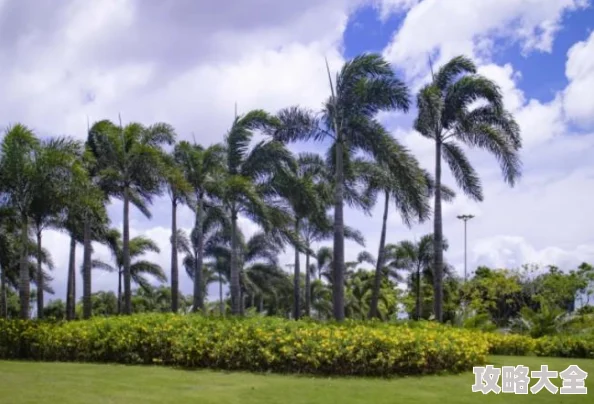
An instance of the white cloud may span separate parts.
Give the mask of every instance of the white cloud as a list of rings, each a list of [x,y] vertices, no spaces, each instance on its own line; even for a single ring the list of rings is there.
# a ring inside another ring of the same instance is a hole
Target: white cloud
[[[577,43],[572,46],[568,53],[568,58],[566,66],[566,76],[571,81],[564,94],[564,105],[567,116],[573,121],[585,126],[594,124],[594,98],[592,94],[594,87],[594,33],[591,33],[588,39]]]
[[[464,54],[479,60],[488,60],[492,50],[494,39],[501,38],[519,42],[526,53],[534,50],[550,52],[555,33],[560,29],[561,20],[565,12],[586,6],[589,2],[582,0],[487,0],[477,1],[455,0],[446,1],[426,0],[415,5],[407,14],[401,29],[396,33],[384,52],[388,59],[406,71],[409,77],[414,77],[426,71],[428,53],[439,51],[438,65],[456,55]]]
[[[582,262],[586,262],[594,257],[594,246],[590,245],[579,245],[565,250],[558,247],[550,246],[540,249],[536,249],[527,240],[522,237],[514,236],[497,236],[494,237],[482,239],[476,243],[473,249],[472,254],[474,260],[484,265],[496,268],[519,268],[525,264],[535,264],[541,267],[545,267],[548,265],[555,265],[565,269],[576,269]]]

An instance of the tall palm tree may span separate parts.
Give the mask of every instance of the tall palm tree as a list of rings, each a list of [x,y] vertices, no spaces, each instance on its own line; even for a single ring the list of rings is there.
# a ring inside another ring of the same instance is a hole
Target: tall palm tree
[[[39,141],[31,130],[22,124],[17,124],[8,128],[3,139],[0,154],[0,183],[8,201],[8,205],[13,207],[18,218],[20,230],[19,285],[20,315],[23,319],[29,318],[30,291],[30,276],[27,263],[27,246],[31,205],[34,197],[34,180],[35,167],[34,154],[39,145]]]
[[[502,94],[499,87],[492,81],[476,73],[476,67],[472,61],[465,57],[459,55],[441,67],[433,77],[432,82],[423,87],[417,97],[418,115],[413,126],[419,133],[435,142],[435,163],[434,224],[434,306],[435,318],[439,321],[443,321],[443,251],[442,194],[441,190],[442,158],[446,161],[459,187],[473,200],[483,201],[483,194],[479,177],[467,158],[460,144],[483,149],[494,155],[499,161],[505,182],[513,186],[521,174],[521,164],[519,156],[521,145],[520,129],[513,117],[504,107]]]
[[[368,317],[373,318],[378,316],[377,310],[382,276],[386,258],[386,233],[390,202],[392,201],[404,224],[410,228],[414,222],[422,223],[430,217],[430,208],[429,199],[434,191],[434,180],[428,172],[423,171],[423,177],[419,177],[419,184],[406,187],[406,178],[403,185],[401,180],[402,172],[392,172],[386,164],[369,164],[363,173],[367,180],[368,191],[374,200],[377,193],[384,194],[384,204],[381,233],[375,272],[372,296]],[[407,159],[412,162],[411,170],[416,170],[418,166],[414,158],[404,149],[400,147],[401,159]],[[442,186],[442,199],[449,201],[454,198],[455,193],[447,187]]]
[[[177,212],[177,208],[179,204],[191,205],[192,200],[191,195],[191,184],[186,180],[181,162],[177,158],[179,154],[174,153],[168,155],[164,154],[164,159],[166,166],[164,182],[171,201],[171,210],[172,212],[171,225],[171,312],[177,313],[179,306],[179,283],[178,254],[179,250],[178,245]]]
[[[76,158],[74,151],[81,146],[63,137],[40,142],[31,130],[20,123],[7,128],[0,150],[0,184],[8,206],[12,207],[19,219],[21,232],[20,277],[19,291],[21,310],[21,317],[25,319],[29,317],[30,286],[30,276],[28,268],[28,242],[29,224],[34,218],[38,236],[37,251],[41,252],[41,231],[45,226],[52,214],[58,211],[58,205],[66,199],[63,185],[64,179],[72,175],[72,163]],[[42,309],[43,301],[44,279],[41,268],[34,277],[40,284],[38,295],[38,304]],[[37,262],[41,263],[41,253]]]
[[[82,152],[81,143],[65,138],[55,138],[42,141],[34,151],[34,163],[31,181],[34,192],[30,208],[30,216],[36,237],[37,265],[37,290],[37,314],[39,318],[43,318],[44,295],[42,261],[42,233],[44,229],[57,226],[56,217],[66,204],[71,194],[67,184],[72,181],[73,167]]]
[[[291,163],[292,156],[282,143],[274,140],[263,140],[250,149],[250,144],[254,131],[278,126],[278,120],[261,110],[254,110],[242,116],[237,116],[225,138],[224,145],[225,149],[226,173],[221,185],[220,199],[231,217],[230,289],[232,313],[239,314],[242,306],[240,300],[241,291],[240,278],[239,246],[237,236],[238,231],[237,222],[240,213],[248,217],[268,231],[274,231],[285,227],[287,218],[283,209],[266,202],[266,189],[261,182],[283,166]]]
[[[223,146],[218,143],[207,148],[182,140],[175,148],[174,155],[176,160],[182,169],[186,179],[193,191],[195,202],[195,231],[192,236],[194,250],[193,265],[194,295],[192,309],[195,311],[204,309],[203,279],[204,237],[205,204],[210,196],[220,193],[221,176],[224,171],[225,155]]]
[[[130,203],[137,207],[147,218],[151,216],[148,206],[152,201],[152,197],[161,193],[162,189],[162,180],[165,168],[161,146],[173,144],[176,136],[174,130],[170,125],[163,123],[158,123],[148,127],[138,123],[131,123],[125,126],[115,124],[106,120],[95,123],[91,128],[87,143],[97,162],[99,183],[108,195],[118,198],[123,199],[123,242],[124,308],[123,313],[131,314],[131,258],[129,227],[129,213]]]
[[[374,54],[366,54],[356,57],[345,64],[333,82],[328,68],[331,95],[322,112],[321,121],[312,117],[311,113],[295,108],[291,108],[281,113],[283,123],[280,130],[275,134],[277,138],[285,141],[304,140],[312,139],[317,140],[331,139],[334,164],[333,192],[334,196],[334,268],[336,281],[333,292],[333,309],[335,318],[340,321],[344,319],[344,275],[345,271],[344,250],[344,218],[343,209],[345,198],[345,181],[350,180],[345,174],[345,168],[358,152],[368,156],[374,161],[381,161],[388,165],[393,172],[411,173],[411,177],[402,179],[409,187],[419,183],[419,170],[409,170],[410,161],[400,159],[399,149],[393,138],[387,134],[375,116],[379,111],[407,110],[409,106],[409,95],[406,86],[398,79],[388,63],[381,56]]]
[[[274,173],[271,183],[273,188],[287,203],[292,214],[295,235],[302,236],[302,226],[310,227],[316,224],[323,225],[318,222],[326,220],[326,208],[328,204],[329,196],[325,161],[318,154],[302,153],[296,159],[294,164],[286,170],[279,170]],[[301,298],[300,285],[301,276],[300,265],[300,255],[303,250],[301,241],[298,245],[294,244],[295,256],[294,266],[293,305],[293,317],[296,321],[301,315],[300,302]],[[309,255],[306,250],[306,279],[310,279],[307,273],[309,265]],[[305,282],[306,291],[308,295],[309,282]]]
[[[146,276],[148,275],[160,282],[167,282],[167,277],[159,264],[139,258],[148,252],[160,253],[160,250],[154,241],[144,236],[136,236],[130,240],[129,247],[130,260],[134,260],[130,266],[130,273],[131,281],[143,288],[150,288],[150,282]],[[118,313],[122,313],[122,280],[124,273],[124,255],[123,242],[121,234],[118,229],[110,229],[106,237],[108,247],[112,255],[115,265],[110,264],[100,260],[93,260],[92,266],[96,269],[104,270],[110,272],[117,272],[118,276]]]

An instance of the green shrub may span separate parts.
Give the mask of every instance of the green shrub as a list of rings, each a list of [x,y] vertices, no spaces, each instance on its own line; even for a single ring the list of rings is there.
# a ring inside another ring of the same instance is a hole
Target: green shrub
[[[388,376],[398,374],[419,374],[466,371],[478,364],[485,363],[488,347],[487,339],[482,334],[455,328],[432,325],[414,328],[378,323],[367,324],[350,322],[342,324],[325,324],[313,322],[297,322],[271,318],[237,319],[220,319],[189,315],[179,316],[168,314],[147,314],[127,317],[97,318],[85,321],[62,323],[25,322],[17,320],[0,320],[0,357],[53,361],[77,361],[143,364],[158,364],[194,368],[324,374]]]
[[[484,333],[488,341],[490,354],[499,355],[509,355],[522,356],[527,355],[533,352],[535,347],[535,340],[532,338],[527,336],[515,334],[507,334],[492,332],[494,333]]]
[[[522,356],[532,354],[539,356],[581,358],[594,358],[594,334],[547,336],[535,339],[528,336],[515,334],[485,333],[486,337],[488,341],[490,354],[501,355],[511,355]]]
[[[535,345],[535,351],[536,355],[541,356],[566,357],[571,358],[590,358],[594,359],[594,334],[589,335],[569,336],[569,335],[546,337],[537,339]]]

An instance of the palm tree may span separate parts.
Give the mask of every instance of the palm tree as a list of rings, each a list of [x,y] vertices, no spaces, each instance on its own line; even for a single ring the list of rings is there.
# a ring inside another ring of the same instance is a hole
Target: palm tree
[[[223,146],[217,143],[205,149],[202,146],[183,141],[175,147],[174,156],[184,173],[185,177],[193,192],[195,201],[195,232],[192,237],[194,250],[193,265],[194,295],[192,308],[195,311],[204,309],[203,281],[202,277],[204,254],[204,222],[206,198],[218,193],[221,181],[221,176],[224,170],[225,155]]]
[[[171,220],[171,312],[177,313],[179,306],[179,285],[178,254],[179,250],[178,245],[177,212],[177,208],[180,203],[191,205],[191,186],[184,176],[183,168],[180,161],[175,158],[179,156],[175,152],[169,155],[164,155],[166,166],[164,182],[171,200],[172,217]]]
[[[137,207],[149,219],[151,215],[147,205],[151,203],[153,196],[160,194],[165,170],[161,147],[166,144],[170,145],[174,142],[175,136],[174,130],[169,124],[159,123],[147,127],[137,123],[130,123],[124,127],[105,120],[96,123],[92,126],[87,143],[97,162],[99,183],[107,194],[123,200],[123,241],[122,250],[124,282],[124,314],[131,314],[131,255],[129,229],[129,213],[130,203]]]
[[[414,222],[422,223],[430,217],[429,197],[434,193],[434,180],[428,172],[423,171],[423,177],[419,179],[419,183],[412,186],[406,187],[406,178],[404,184],[401,180],[402,172],[393,173],[385,164],[370,164],[363,173],[367,179],[368,190],[374,200],[377,193],[384,193],[384,206],[379,248],[375,271],[374,284],[370,309],[368,317],[373,318],[378,316],[377,310],[381,281],[383,273],[382,269],[387,258],[386,249],[386,239],[387,223],[390,201],[392,200],[404,224],[410,228]],[[399,146],[402,160],[408,160],[411,164],[410,170],[417,170],[418,166],[414,157],[410,156],[406,150]],[[454,198],[455,192],[442,185],[442,199],[449,201]]]
[[[319,248],[315,254],[316,258],[316,269],[318,281],[322,279],[323,274],[328,273],[332,273],[332,269],[333,251],[331,247],[324,246]]]
[[[278,127],[278,120],[261,110],[254,110],[242,116],[236,117],[232,126],[225,138],[225,160],[227,165],[225,176],[221,184],[220,199],[231,217],[231,242],[230,275],[231,306],[233,314],[240,314],[241,302],[240,270],[237,220],[240,213],[247,216],[268,231],[286,230],[287,213],[265,200],[267,187],[263,186],[262,180],[274,172],[279,170],[281,166],[290,164],[292,156],[282,143],[274,140],[270,141],[266,140],[259,142],[252,149],[248,149],[255,130],[273,127]]]
[[[319,279],[314,279],[311,284],[311,304],[312,314],[315,318],[322,319],[328,319],[332,317],[332,302],[331,289],[324,283]]]
[[[408,269],[411,274],[411,279],[415,289],[415,320],[421,319],[421,278],[423,273],[431,270],[431,266],[434,259],[433,246],[433,234],[423,235],[417,243],[406,240],[399,243],[395,246],[396,253],[402,261],[402,267]]]
[[[373,160],[387,164],[393,172],[412,173],[412,178],[401,178],[407,187],[419,184],[420,169],[411,171],[408,167],[411,162],[400,159],[398,146],[375,118],[376,114],[381,111],[400,110],[406,111],[409,106],[409,97],[407,88],[395,75],[389,64],[379,55],[365,54],[356,57],[344,65],[333,83],[328,69],[331,92],[331,96],[324,106],[321,122],[308,112],[295,107],[281,112],[282,122],[281,129],[276,132],[276,138],[284,141],[307,140],[311,139],[318,140],[331,139],[334,174],[333,182],[334,206],[334,268],[336,281],[333,292],[333,309],[335,318],[340,321],[344,319],[344,275],[345,271],[344,250],[344,222],[343,207],[345,199],[345,182],[352,179],[345,175],[345,169],[357,153],[362,152]]]
[[[106,237],[107,245],[110,250],[114,260],[115,266],[99,260],[93,260],[92,264],[93,268],[118,273],[118,313],[122,313],[122,278],[124,274],[124,255],[123,242],[121,234],[118,229],[110,229]],[[148,274],[160,282],[166,282],[167,278],[161,267],[157,264],[150,261],[138,259],[130,264],[130,273],[131,281],[143,288],[150,288],[150,282],[146,277]],[[156,243],[152,240],[143,236],[136,236],[130,240],[129,247],[130,260],[134,260],[149,252],[159,253],[160,251]]]
[[[392,244],[386,247],[396,264],[394,266],[400,269],[407,270],[410,274],[408,282],[410,290],[414,289],[415,302],[414,317],[418,321],[422,316],[422,290],[421,285],[426,284],[433,285],[434,281],[434,269],[433,265],[434,259],[434,246],[432,233],[423,236],[417,241],[404,240],[396,244]],[[448,275],[452,272],[452,268],[446,263],[444,266],[444,274]],[[448,247],[448,243],[445,239],[442,246],[445,252]]]
[[[107,195],[97,186],[96,169],[95,161],[88,147],[82,155],[78,155],[69,168],[71,176],[63,181],[64,192],[67,196],[62,204],[62,208],[57,216],[53,218],[54,226],[66,231],[70,237],[70,250],[67,281],[66,312],[67,320],[75,319],[76,297],[76,243],[83,243],[83,269],[82,273],[83,285],[83,318],[90,318],[92,314],[92,290],[91,283],[92,240],[101,241],[108,227],[109,219],[106,209]]]
[[[24,319],[29,319],[30,289],[30,276],[27,263],[27,246],[31,205],[35,194],[34,183],[35,164],[34,155],[35,151],[39,146],[39,141],[31,130],[22,124],[17,124],[8,128],[3,139],[0,154],[0,183],[8,201],[8,205],[14,208],[19,221],[20,232],[19,283],[20,317]]]
[[[219,296],[221,306],[223,301],[222,292],[222,284],[226,281],[223,273],[227,272],[226,267],[229,263],[230,252],[227,248],[230,240],[230,219],[221,207],[212,205],[207,209],[203,220],[201,220],[202,226],[201,236],[196,226],[191,232],[189,238],[183,230],[178,230],[178,251],[185,254],[183,261],[183,265],[189,277],[193,280],[196,286],[196,261],[198,256],[199,242],[199,237],[202,237],[203,256],[208,259],[212,259],[210,262],[203,263],[200,276],[202,280],[200,283],[201,287],[200,296],[207,296],[208,285],[214,282],[219,282]],[[221,315],[224,311],[221,307]],[[193,312],[197,310],[192,307]]]
[[[292,214],[295,235],[302,236],[302,226],[306,226],[304,230],[317,225],[322,227],[326,217],[326,209],[329,199],[326,168],[325,162],[319,155],[310,153],[302,153],[296,159],[294,165],[287,170],[279,170],[274,173],[271,183],[273,190],[287,202]],[[294,270],[293,301],[293,318],[296,320],[300,318],[301,312],[300,302],[301,298],[300,285],[301,274],[300,267],[300,254],[304,251],[300,241],[298,244],[294,244],[295,253]],[[309,253],[306,249],[306,279],[309,280],[309,275],[307,269],[309,265]],[[309,295],[309,282],[305,281],[306,294]]]
[[[28,254],[28,235],[30,222],[33,218],[37,233],[38,269],[34,277],[39,284],[38,301],[38,308],[43,308],[44,277],[40,267],[41,259],[41,232],[68,196],[62,184],[73,174],[72,165],[80,146],[76,143],[63,138],[59,138],[41,142],[37,139],[32,131],[22,124],[17,124],[8,128],[2,143],[0,154],[0,182],[7,205],[13,208],[19,219],[21,232],[20,277],[19,293],[20,297],[21,317],[25,319],[29,317],[30,285],[30,277],[27,260]]]
[[[333,166],[332,158],[325,161],[319,155],[310,153],[303,153],[298,156],[297,163],[297,169],[285,181],[281,181],[281,185],[277,192],[289,201],[293,212],[296,234],[301,238],[306,256],[305,289],[305,315],[309,317],[311,301],[311,283],[310,258],[313,253],[311,249],[312,243],[319,242],[332,237],[333,233],[333,227],[332,218],[326,214],[326,210],[332,205],[332,177],[328,168]],[[351,203],[365,210],[369,210],[369,199],[366,195],[362,195],[357,188],[359,184],[356,180],[346,180],[345,185],[345,196]],[[298,302],[300,273],[299,250],[296,245],[294,271],[294,302]],[[362,246],[365,244],[364,239],[360,232],[345,225],[344,233],[346,238],[354,241]],[[358,175],[358,170],[363,166],[357,158],[351,166],[352,170],[347,173],[347,177],[355,179]],[[294,314],[297,319],[300,311],[294,306]],[[280,120],[284,119],[281,114]]]
[[[471,199],[482,201],[483,197],[480,179],[461,148],[460,143],[470,147],[479,147],[493,154],[499,161],[505,181],[512,186],[520,176],[521,164],[518,153],[521,147],[520,129],[510,113],[504,109],[502,94],[498,86],[490,80],[477,74],[475,64],[467,57],[459,56],[454,58],[439,69],[430,83],[421,89],[417,97],[418,113],[414,126],[419,133],[435,142],[435,161],[434,226],[434,306],[435,318],[439,321],[443,321],[443,238],[441,176],[442,156],[448,165],[458,185]]]
[[[42,141],[34,151],[34,160],[32,186],[35,191],[31,202],[30,215],[36,236],[37,266],[37,291],[37,314],[39,318],[43,318],[44,295],[42,261],[42,234],[43,230],[56,225],[56,217],[66,204],[70,194],[68,187],[73,171],[71,165],[75,163],[82,151],[80,143],[64,138],[56,138]]]
[[[271,300],[278,295],[278,290],[285,287],[290,284],[289,279],[284,271],[280,267],[278,260],[278,256],[283,247],[281,242],[276,238],[267,233],[259,232],[250,237],[242,247],[243,253],[241,257],[242,268],[241,272],[242,300],[247,296],[251,297],[252,301],[251,307],[255,307],[254,300],[257,296],[260,300],[260,305],[262,308],[264,304],[263,299]]]
[[[20,280],[20,255],[22,250],[21,246],[20,225],[18,218],[13,211],[4,208],[0,214],[1,221],[0,224],[0,268],[1,272],[0,281],[0,317],[8,318],[8,299],[9,291],[14,290],[18,292]],[[54,293],[53,289],[49,286],[52,279],[48,272],[42,268],[45,267],[51,271],[54,267],[51,255],[47,249],[43,248],[38,252],[36,240],[28,237],[26,248],[28,252],[27,261],[27,270],[29,274],[29,278],[35,286],[40,287],[37,283],[38,279],[39,267],[38,260],[41,260],[41,269],[42,279],[41,286],[45,292],[52,294]]]

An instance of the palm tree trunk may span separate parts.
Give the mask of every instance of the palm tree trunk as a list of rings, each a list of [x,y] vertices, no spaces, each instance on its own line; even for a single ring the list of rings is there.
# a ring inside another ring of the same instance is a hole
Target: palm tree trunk
[[[171,239],[171,308],[172,312],[177,313],[179,306],[179,283],[178,262],[177,239],[177,200],[174,196],[172,199],[172,207],[171,230],[172,234]]]
[[[236,315],[240,314],[240,296],[241,292],[240,287],[239,271],[237,259],[237,242],[236,238],[237,216],[237,212],[232,212],[231,219],[231,249],[230,272],[230,284],[231,304],[232,314]]]
[[[263,295],[260,295],[259,298],[259,311],[261,314],[264,310],[264,299]]]
[[[225,307],[223,299],[223,285],[222,274],[220,270],[219,273],[219,298],[220,312],[221,316],[224,316],[225,314]]]
[[[434,309],[435,319],[441,323],[443,320],[443,226],[442,219],[441,196],[441,141],[438,136],[436,143],[436,158],[435,165],[436,169],[435,178],[434,223]]]
[[[28,254],[27,250],[28,238],[28,217],[24,215],[22,216],[21,231],[21,247],[19,279],[20,316],[23,319],[29,319],[30,292],[30,280],[28,264]]]
[[[73,320],[75,315],[75,270],[76,262],[75,264],[76,254],[76,240],[73,234],[71,234],[70,245],[69,264],[68,269],[67,292],[66,312],[67,320]]]
[[[42,264],[42,233],[40,227],[41,226],[37,226],[37,255],[36,253],[37,263],[36,279],[37,287],[37,316],[40,320],[43,318],[44,298],[44,282]]]
[[[197,239],[198,249],[195,261],[194,276],[194,298],[193,311],[201,310],[202,311],[204,307],[203,290],[203,241],[203,198],[200,194],[197,199],[196,216],[196,223],[195,223],[197,234]]]
[[[83,318],[87,319],[92,316],[91,283],[91,255],[92,251],[91,240],[91,235],[90,220],[87,216],[84,221],[83,236],[83,287]]]
[[[132,311],[131,304],[131,284],[130,261],[129,238],[129,203],[128,188],[124,189],[123,224],[123,258],[124,280],[124,314],[130,315]]]
[[[239,314],[240,316],[244,316],[245,312],[245,292],[240,287],[240,301]]]
[[[311,308],[311,281],[310,266],[309,241],[306,241],[306,257],[305,280],[305,316],[309,317]]]
[[[337,119],[338,110],[336,101],[336,97],[330,73],[329,67],[326,60],[326,65],[331,92],[333,108],[332,120],[336,141],[336,165],[334,197],[334,225],[333,268],[334,283],[333,286],[333,312],[336,320],[341,321],[345,319],[344,284],[345,263],[344,260],[344,228],[343,205],[344,169],[343,164],[343,139]]]
[[[334,214],[334,222],[333,273],[333,310],[334,316],[337,321],[341,321],[345,319],[344,296],[344,274],[345,270],[344,253],[344,227],[343,204],[343,146],[342,141],[339,137],[336,144],[336,177],[334,201],[335,205]]]
[[[7,302],[6,273],[6,269],[4,266],[0,266],[0,318],[8,318],[7,307]]]
[[[295,248],[294,276],[294,285],[293,308],[293,318],[297,321],[300,317],[300,256],[299,249]],[[299,219],[296,219],[295,224],[295,234],[300,234],[299,229]]]
[[[122,278],[123,274],[121,268],[118,268],[118,302],[117,313],[118,315],[122,313]]]
[[[417,277],[416,282],[416,311],[415,315],[417,321],[420,320],[421,316],[421,269],[420,265],[417,265],[417,269],[416,274]]]
[[[379,248],[374,279],[370,309],[368,315],[369,319],[378,317],[378,305],[381,283],[382,277],[383,275],[382,270],[384,262],[387,222],[389,207],[389,192],[385,191],[385,200],[383,217]]]

